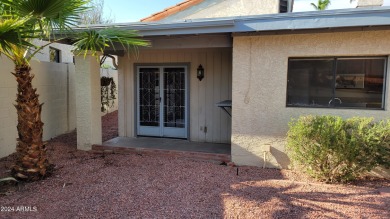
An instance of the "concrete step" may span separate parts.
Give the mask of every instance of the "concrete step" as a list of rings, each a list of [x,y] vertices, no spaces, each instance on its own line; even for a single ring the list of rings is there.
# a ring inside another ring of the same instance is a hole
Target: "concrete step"
[[[162,149],[148,148],[132,147],[124,146],[126,147],[116,146],[93,145],[91,150],[95,153],[110,154],[133,154],[152,155],[171,156],[175,157],[193,159],[197,160],[201,160],[215,162],[223,162],[227,163],[231,161],[231,156],[227,154],[208,153],[191,151],[166,150]]]

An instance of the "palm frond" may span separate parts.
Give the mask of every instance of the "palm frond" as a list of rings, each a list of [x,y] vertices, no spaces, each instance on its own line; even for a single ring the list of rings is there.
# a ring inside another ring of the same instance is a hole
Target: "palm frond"
[[[138,52],[138,47],[144,46],[148,46],[149,42],[140,38],[136,31],[127,30],[123,30],[116,28],[106,28],[108,29],[94,30],[88,30],[84,32],[79,33],[71,39],[75,42],[73,45],[75,48],[74,52],[78,55],[83,54],[86,56],[88,52],[91,52],[94,57],[99,52],[104,53],[105,50],[111,48],[109,49],[115,50],[116,45],[128,51],[134,52]]]
[[[312,7],[316,10],[318,10],[318,8],[316,4],[312,3],[311,2]]]
[[[5,177],[7,178],[2,178],[0,179],[0,183],[12,181],[17,182],[19,181],[17,180],[13,177]]]
[[[19,54],[24,48],[24,50],[30,47],[35,47],[28,40],[34,38],[34,30],[25,29],[25,23],[29,22],[30,16],[22,19],[9,19],[3,20],[0,17],[0,55],[3,54],[5,55],[15,62],[19,58]],[[15,51],[15,47],[19,47],[21,48]]]
[[[58,31],[64,30],[68,30],[78,22],[80,13],[87,10],[86,4],[88,4],[90,0],[0,0],[0,4],[2,4],[7,7],[9,7],[15,17],[24,17],[29,15],[33,16],[31,20],[33,26],[36,26],[43,31],[43,32],[47,37],[49,34],[54,29]]]
[[[318,1],[317,5],[313,3],[311,3],[311,7],[312,5],[314,9],[317,10],[326,10],[329,6],[331,3],[331,1],[329,0],[318,0]]]

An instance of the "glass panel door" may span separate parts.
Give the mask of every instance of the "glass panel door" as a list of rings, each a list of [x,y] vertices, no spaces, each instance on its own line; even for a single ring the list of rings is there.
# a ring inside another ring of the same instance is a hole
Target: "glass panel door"
[[[164,136],[171,137],[185,138],[187,133],[186,128],[186,79],[185,68],[181,67],[171,67],[167,68],[164,68],[163,89],[164,100],[163,104],[163,130]]]
[[[164,137],[183,138],[187,138],[187,115],[186,68],[184,67],[139,67],[138,70],[138,126],[138,135]]]
[[[139,68],[138,81],[138,104],[139,122],[138,131],[140,135],[155,136],[160,136],[160,101],[160,68]]]

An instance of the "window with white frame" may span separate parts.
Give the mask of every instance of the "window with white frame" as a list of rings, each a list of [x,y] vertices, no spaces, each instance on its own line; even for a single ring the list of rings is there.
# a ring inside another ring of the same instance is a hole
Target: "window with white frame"
[[[384,109],[386,69],[387,57],[325,57],[323,58],[290,58],[288,65],[287,98],[287,107],[314,107],[337,108]]]

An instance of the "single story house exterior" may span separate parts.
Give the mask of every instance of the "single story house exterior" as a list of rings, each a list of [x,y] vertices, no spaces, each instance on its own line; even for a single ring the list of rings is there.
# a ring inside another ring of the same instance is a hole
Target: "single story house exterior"
[[[289,160],[285,153],[285,139],[290,119],[308,114],[321,115],[338,115],[344,117],[362,116],[373,117],[378,120],[390,118],[389,68],[390,42],[390,7],[367,8],[246,16],[199,19],[179,21],[113,24],[118,28],[136,30],[152,44],[149,48],[139,48],[139,54],[135,56],[120,49],[105,52],[119,55],[119,135],[123,137],[151,136],[180,138],[199,142],[230,143],[232,161],[238,165],[263,166],[263,153],[268,150],[267,167],[284,168],[288,166]],[[76,57],[76,86],[78,149],[89,150],[93,144],[101,144],[100,97],[99,77],[94,73],[99,66],[94,57]],[[215,104],[225,100],[232,100],[231,117]],[[94,25],[97,30],[111,25]]]

